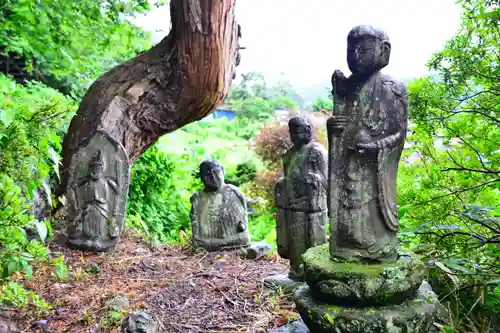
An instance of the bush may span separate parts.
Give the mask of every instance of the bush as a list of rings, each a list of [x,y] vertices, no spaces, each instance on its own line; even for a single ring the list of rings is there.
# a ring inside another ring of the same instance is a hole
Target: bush
[[[30,203],[36,190],[44,189],[49,206],[54,202],[49,184],[50,176],[58,177],[60,142],[76,104],[45,85],[31,83],[24,86],[15,84],[12,79],[0,75],[0,268],[1,297],[9,304],[27,306],[28,291],[19,292],[20,286],[9,282],[10,277],[17,272],[22,273],[30,280],[33,271],[32,264],[49,261],[56,266],[56,272],[66,269],[60,259],[50,260],[48,250],[42,242],[51,237],[51,230],[49,221],[38,221],[32,216]],[[26,232],[29,225],[38,231],[38,238],[42,241],[30,240]],[[31,296],[33,306],[44,308],[44,302]]]
[[[131,179],[127,209],[127,216],[131,217],[131,225],[143,231],[151,237],[162,242],[167,242],[177,240],[179,231],[189,229],[190,225],[189,210],[190,212],[189,198],[194,191],[200,188],[200,183],[196,176],[198,165],[193,162],[189,155],[185,154],[181,156],[175,155],[168,155],[158,150],[156,145],[148,149],[132,166]]]
[[[289,134],[287,125],[282,125],[274,123],[263,128],[256,138],[255,147],[255,151],[267,166],[271,169],[278,169],[281,165],[283,156],[292,145]]]

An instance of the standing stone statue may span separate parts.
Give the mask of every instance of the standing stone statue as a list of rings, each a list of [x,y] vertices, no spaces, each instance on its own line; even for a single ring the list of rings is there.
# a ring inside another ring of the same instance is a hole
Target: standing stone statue
[[[389,64],[391,45],[385,32],[366,26],[359,26],[352,29],[348,36],[347,62],[352,75],[347,78],[339,71],[335,71],[332,78],[334,101],[334,113],[327,123],[330,151],[329,180],[330,187],[329,204],[332,232],[330,243],[330,251],[332,256],[348,260],[391,261],[397,258],[397,241],[396,234],[398,227],[396,197],[396,182],[398,165],[403,149],[407,126],[407,91],[403,83],[379,71]]]
[[[277,237],[278,253],[282,257],[290,260],[290,267],[289,278],[297,280],[303,280],[303,271],[301,255],[309,248],[326,242],[327,202],[326,198],[327,192],[327,151],[322,145],[312,140],[312,127],[304,117],[296,116],[289,120],[289,132],[293,146],[288,150],[283,159],[284,177],[277,182],[275,189],[277,212]]]
[[[221,249],[243,247],[250,245],[250,235],[248,229],[247,207],[245,198],[240,189],[233,185],[224,183],[224,171],[222,166],[218,163],[214,161],[205,161],[200,164],[200,173],[202,181],[204,185],[204,189],[194,194],[191,198],[192,207],[190,215],[192,226],[192,242],[194,247],[200,247],[210,251],[215,251]]]
[[[327,123],[329,142],[329,208],[332,230],[331,242],[307,250],[302,257],[304,264],[306,285],[300,286],[295,293],[295,304],[304,322],[312,333],[351,333],[368,332],[391,333],[399,332],[412,333],[428,333],[436,315],[439,301],[429,284],[424,281],[425,265],[414,253],[398,251],[396,234],[398,229],[396,198],[396,180],[399,161],[403,148],[407,125],[407,93],[403,84],[379,72],[388,64],[391,47],[387,36],[383,31],[367,26],[359,26],[352,29],[348,35],[347,61],[352,74],[348,79],[339,70],[333,74],[334,115]]]
[[[104,133],[98,131],[93,137],[82,143],[77,153],[73,155],[70,166],[68,186],[66,194],[68,209],[68,245],[72,248],[97,252],[110,250],[115,247],[123,230],[126,201],[129,183],[129,165],[127,156],[123,146]]]

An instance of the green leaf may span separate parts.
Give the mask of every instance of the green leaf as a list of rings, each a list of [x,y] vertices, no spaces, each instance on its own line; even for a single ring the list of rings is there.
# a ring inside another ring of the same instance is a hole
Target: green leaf
[[[15,109],[9,108],[11,109],[0,109],[0,120],[6,128],[10,126],[14,120],[16,115]]]

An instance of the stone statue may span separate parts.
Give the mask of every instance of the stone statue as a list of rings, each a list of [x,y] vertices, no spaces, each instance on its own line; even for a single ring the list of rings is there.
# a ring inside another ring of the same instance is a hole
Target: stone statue
[[[403,148],[407,125],[407,93],[403,84],[379,72],[388,64],[391,47],[387,35],[382,31],[369,26],[357,26],[350,31],[347,41],[348,46],[347,59],[352,74],[348,79],[339,71],[335,72],[332,79],[334,99],[334,113],[327,123],[329,142],[329,170],[328,201],[332,232],[329,243],[308,249],[302,256],[306,284],[296,288],[294,298],[296,307],[309,330],[316,333],[351,333],[368,332],[391,333],[399,332],[412,333],[428,333],[436,317],[439,301],[429,284],[425,280],[425,263],[415,254],[398,250],[396,234],[398,229],[396,198],[396,181],[398,164]]]
[[[286,153],[283,160],[284,177],[277,182],[275,189],[275,196],[277,208],[277,242],[279,255],[290,260],[290,268],[289,277],[296,280],[300,280],[304,277],[301,256],[307,249],[326,242],[327,202],[326,198],[327,192],[327,153],[325,148],[319,143],[312,141],[312,127],[304,117],[296,116],[289,120],[289,132],[293,145]]]
[[[391,45],[385,32],[366,26],[359,26],[352,29],[348,36],[347,62],[352,75],[347,78],[339,71],[335,71],[332,77],[334,100],[334,113],[327,123],[329,142],[329,206],[332,235],[330,242],[330,251],[332,256],[347,260],[359,260],[381,262],[393,261],[397,258],[397,243],[396,233],[398,229],[396,198],[396,183],[398,164],[403,149],[407,126],[407,91],[403,83],[379,71],[389,63]]]
[[[224,183],[224,171],[222,166],[218,163],[214,161],[205,161],[200,164],[200,173],[202,181],[204,185],[204,189],[194,194],[191,198],[192,207],[190,215],[192,226],[192,242],[194,247],[200,247],[210,251],[215,251],[221,249],[243,247],[250,245],[250,235],[248,229],[247,207],[245,198],[240,189],[233,185]]]
[[[99,132],[91,138],[85,146],[81,147],[77,153],[73,155],[70,170],[68,186],[66,195],[68,206],[68,244],[71,248],[93,251],[106,251],[114,248],[123,229],[126,199],[129,182],[129,165],[127,156],[123,147],[104,133]]]

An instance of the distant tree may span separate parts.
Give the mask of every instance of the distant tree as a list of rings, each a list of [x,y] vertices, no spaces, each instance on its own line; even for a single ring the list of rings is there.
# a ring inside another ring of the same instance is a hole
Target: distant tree
[[[333,108],[333,102],[331,98],[318,97],[315,101],[312,106],[312,110],[315,112],[327,113],[329,114],[332,112]]]

